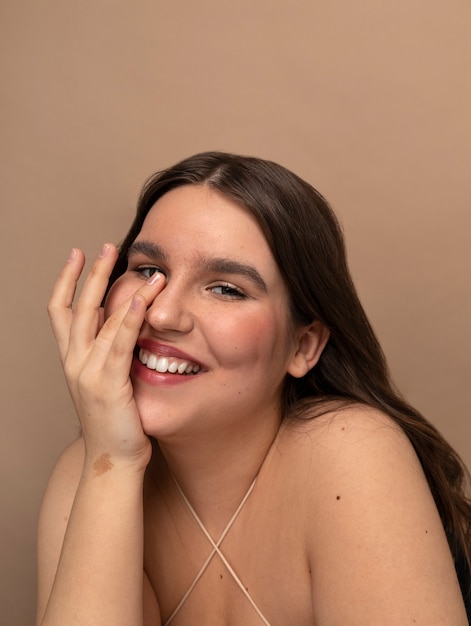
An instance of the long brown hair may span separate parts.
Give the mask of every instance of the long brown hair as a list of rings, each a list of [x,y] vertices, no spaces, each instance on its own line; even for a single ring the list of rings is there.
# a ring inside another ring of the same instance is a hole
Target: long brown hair
[[[382,410],[400,425],[412,443],[423,467],[445,529],[458,571],[464,570],[460,581],[465,597],[469,591],[470,544],[471,534],[471,504],[465,494],[466,471],[457,454],[432,425],[403,399],[393,386],[382,350],[359,300],[348,269],[343,236],[338,222],[328,203],[313,187],[285,168],[270,161],[217,152],[208,152],[193,156],[151,177],[144,186],[138,205],[136,217],[120,248],[120,253],[110,281],[110,285],[126,270],[128,249],[140,231],[146,215],[160,197],[175,187],[193,184],[205,184],[223,193],[253,214],[263,231],[289,291],[292,315],[295,323],[305,324],[320,319],[330,330],[330,338],[317,365],[303,379],[287,378],[283,397],[285,416],[312,417],[325,411],[326,404],[340,406],[354,403],[362,403]]]

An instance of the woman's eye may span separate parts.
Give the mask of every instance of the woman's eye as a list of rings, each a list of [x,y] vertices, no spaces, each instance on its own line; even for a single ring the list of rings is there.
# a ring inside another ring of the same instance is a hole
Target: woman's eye
[[[156,267],[148,267],[150,266],[144,267],[137,267],[134,271],[143,277],[143,278],[148,279],[156,273],[158,272],[163,274],[165,277],[165,274],[160,268]]]
[[[245,298],[245,294],[239,289],[235,287],[228,284],[222,284],[209,288],[214,293],[231,298]]]

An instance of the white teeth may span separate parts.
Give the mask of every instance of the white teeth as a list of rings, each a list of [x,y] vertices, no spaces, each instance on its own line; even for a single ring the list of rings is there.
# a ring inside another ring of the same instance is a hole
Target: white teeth
[[[163,373],[167,372],[169,363],[168,359],[164,357],[159,357],[157,361],[157,364],[155,368],[157,372]]]
[[[148,356],[147,362],[146,364],[149,369],[156,369],[157,359],[157,357],[156,356],[151,354],[152,355]]]
[[[178,372],[178,374],[194,374],[200,371],[200,366],[196,364],[192,364],[187,361],[181,361],[173,359],[169,359],[168,357],[159,357],[140,348],[139,355],[139,361],[150,369],[155,370],[160,373],[164,373],[168,372],[174,374]]]

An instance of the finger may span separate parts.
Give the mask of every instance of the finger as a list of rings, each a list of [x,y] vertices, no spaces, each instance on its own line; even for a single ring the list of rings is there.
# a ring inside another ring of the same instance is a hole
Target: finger
[[[165,276],[161,274],[154,274],[135,294],[107,319],[97,337],[95,349],[97,354],[97,364],[100,360],[102,366],[108,360],[112,365],[113,369],[115,365],[128,377],[133,353],[146,314],[147,308],[165,286]]]
[[[58,277],[54,286],[48,306],[48,312],[54,334],[57,340],[61,357],[64,357],[67,351],[69,340],[70,328],[72,321],[72,307],[73,301],[77,287],[77,283],[83,269],[85,258],[81,250],[73,248],[66,263]]]
[[[101,333],[97,339],[94,350],[96,359],[102,361],[104,369],[108,372],[110,380],[113,380],[115,384],[122,384],[129,379],[129,374],[135,346],[146,312],[146,304],[143,296],[135,295],[132,299],[121,321],[117,317],[103,327],[104,333]]]
[[[132,299],[136,296],[142,297],[145,302],[146,308],[150,306],[153,301],[164,288],[165,288],[167,280],[165,275],[160,272],[156,272],[136,289],[127,300],[122,303],[110,317],[111,318],[115,317],[119,318],[120,323],[127,312],[132,303]],[[106,304],[108,305],[108,300]]]
[[[101,311],[101,304],[108,285],[109,277],[116,261],[117,255],[116,247],[112,244],[104,244],[85,281],[76,305],[71,328],[70,343],[71,349],[83,350],[88,348],[95,339],[100,327]]]
[[[138,332],[144,321],[145,315],[147,309],[153,301],[164,288],[166,284],[166,279],[164,275],[160,273],[156,273],[150,278],[125,301],[117,309],[105,322],[100,333],[103,339],[110,341],[114,340],[116,333],[119,332],[122,323],[126,316],[130,316],[134,323],[136,332]],[[143,304],[143,311],[139,305],[142,300]],[[142,315],[139,320],[137,311]]]

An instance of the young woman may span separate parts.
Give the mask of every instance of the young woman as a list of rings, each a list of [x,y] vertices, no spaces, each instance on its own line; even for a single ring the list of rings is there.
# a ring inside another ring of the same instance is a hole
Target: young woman
[[[463,598],[468,595],[471,507],[463,492],[464,471],[455,453],[429,423],[402,400],[390,383],[383,355],[361,306],[349,275],[340,227],[325,200],[309,185],[276,163],[220,153],[201,153],[151,178],[144,188],[133,225],[119,249],[106,243],[94,264],[75,306],[74,292],[85,261],[82,252],[74,248],[54,288],[49,311],[70,390],[81,424],[82,436],[63,453],[53,473],[44,498],[39,527],[39,595],[37,624],[43,626],[260,625],[283,626],[426,625],[462,626],[468,623]]]

